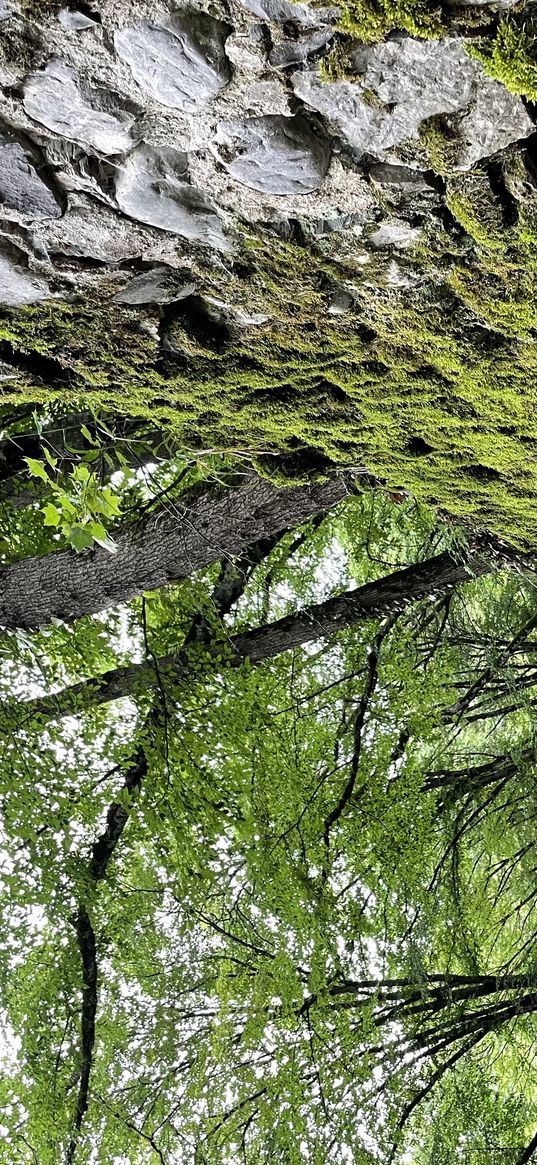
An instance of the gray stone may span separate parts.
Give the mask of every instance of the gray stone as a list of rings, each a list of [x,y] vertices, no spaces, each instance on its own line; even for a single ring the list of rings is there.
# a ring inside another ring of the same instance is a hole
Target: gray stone
[[[135,119],[120,110],[117,117],[96,108],[97,94],[94,106],[83,96],[73,70],[63,62],[53,58],[43,71],[32,74],[25,83],[23,102],[26,113],[49,130],[105,155],[125,153],[133,144],[129,131]]]
[[[0,0],[0,23],[8,20],[14,16],[17,11],[17,9],[14,4],[8,2],[8,0]]]
[[[229,244],[224,235],[222,225],[213,205],[202,192],[188,183],[188,156],[167,146],[160,150],[144,145],[134,151],[118,170],[116,181],[116,197],[119,208],[126,214],[139,221],[188,239],[198,241],[221,250],[229,249]]]
[[[506,10],[515,6],[520,0],[451,0],[451,3],[459,7],[485,7],[489,6],[496,10]],[[529,0],[530,4],[533,0]]]
[[[386,284],[388,287],[398,289],[408,288],[413,286],[420,282],[421,275],[412,271],[402,269],[395,259],[392,259],[387,266],[385,274]]]
[[[336,287],[331,294],[328,309],[329,314],[335,316],[340,316],[346,314],[352,306],[353,302],[353,296],[342,287]]]
[[[382,111],[370,105],[364,100],[361,86],[355,83],[343,82],[326,83],[314,72],[296,72],[291,78],[295,94],[308,106],[323,115],[332,133],[341,137],[356,150],[358,157],[367,152],[374,155],[385,147],[382,141],[386,116]]]
[[[243,73],[259,75],[266,71],[267,65],[267,56],[263,26],[258,24],[251,27],[247,33],[234,33],[228,37],[225,48],[227,57],[235,69]]]
[[[313,9],[304,4],[290,2],[290,0],[241,0],[244,7],[259,19],[270,23],[281,24],[290,23],[307,28],[317,28],[324,25],[336,22],[339,17],[339,9]]]
[[[20,373],[15,369],[3,361],[0,361],[0,381],[16,380],[20,378]]]
[[[221,122],[218,128],[217,141],[228,172],[232,177],[249,188],[268,195],[290,195],[305,194],[319,188],[326,174],[330,160],[330,148],[327,141],[314,132],[307,119],[300,115],[288,118],[276,115],[248,119],[241,122]]]
[[[37,151],[28,145],[23,145],[7,127],[0,126],[0,215],[9,217],[13,212],[34,219],[44,219],[59,218],[63,212],[60,203],[49,186],[41,178],[36,168],[37,158]]]
[[[333,30],[329,28],[323,28],[308,35],[299,37],[295,40],[288,40],[275,46],[270,52],[269,61],[272,66],[278,68],[285,68],[305,62],[309,57],[326,49],[333,38]]]
[[[457,121],[456,128],[460,143],[456,163],[457,169],[468,170],[478,161],[506,148],[514,141],[526,138],[535,131],[535,126],[520,99],[506,90],[502,85],[492,81],[488,86],[478,89],[467,111],[462,114]]]
[[[369,236],[369,242],[376,249],[380,249],[388,247],[392,247],[404,249],[414,246],[419,240],[421,236],[421,232],[418,228],[413,228],[407,223],[402,220],[394,220],[396,219],[383,222],[378,229]]]
[[[164,267],[156,267],[143,273],[131,280],[124,289],[114,296],[114,302],[121,304],[129,305],[158,304],[167,304],[177,301],[196,293],[196,283],[190,282],[180,284],[177,279],[177,275]]]
[[[187,114],[195,113],[213,99],[230,80],[230,67],[224,52],[224,42],[232,27],[203,13],[185,11],[175,13],[167,28],[146,22],[116,31],[114,41],[117,54],[129,67],[137,83],[157,101],[164,105]]]
[[[438,181],[428,174],[408,166],[380,162],[369,166],[368,174],[373,190],[378,190],[380,199],[385,209],[398,216],[414,218],[415,214],[426,215],[434,208],[442,205],[442,186]]]
[[[203,300],[208,313],[209,317],[216,321],[224,324],[228,327],[248,328],[261,326],[269,320],[269,316],[262,313],[252,313],[208,294]]]
[[[45,280],[35,275],[22,265],[23,255],[10,246],[2,245],[0,252],[0,303],[7,306],[16,307],[29,305],[50,297],[50,290]]]
[[[383,159],[388,151],[418,136],[419,127],[425,119],[440,115],[448,117],[453,136],[453,166],[464,170],[479,160],[532,133],[534,126],[520,98],[508,92],[504,86],[488,77],[479,62],[467,56],[461,39],[417,40],[407,37],[370,46],[360,46],[352,55],[352,63],[357,75],[357,82],[338,82],[327,85],[314,73],[295,73],[292,78],[295,94],[324,116],[333,130],[342,135],[359,154],[366,152]],[[375,94],[380,105],[371,105],[367,92]]]
[[[58,19],[63,28],[69,31],[85,31],[85,30],[98,27],[98,22],[80,11],[67,8],[62,8],[58,14]]]
[[[369,177],[378,185],[402,189],[411,193],[421,193],[434,188],[428,178],[420,171],[407,166],[385,163],[378,163],[371,166],[369,170]]]

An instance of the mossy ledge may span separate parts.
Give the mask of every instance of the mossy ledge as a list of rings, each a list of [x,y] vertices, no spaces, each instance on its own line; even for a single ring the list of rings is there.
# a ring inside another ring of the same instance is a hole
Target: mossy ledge
[[[147,417],[172,428],[187,449],[246,451],[271,467],[283,453],[297,455],[314,470],[327,465],[354,465],[526,548],[537,542],[537,433],[535,380],[537,369],[537,169],[532,118],[518,101],[511,144],[494,154],[497,138],[476,164],[464,159],[449,115],[417,117],[419,133],[371,153],[353,144],[353,109],[359,107],[365,124],[385,128],[392,102],[383,99],[382,76],[373,90],[359,81],[361,47],[380,38],[417,38],[420,53],[429,38],[463,38],[457,49],[464,65],[477,55],[488,74],[531,101],[537,93],[535,13],[522,0],[505,14],[494,4],[429,3],[425,0],[344,0],[339,28],[323,27],[313,47],[299,28],[276,28],[268,13],[264,38],[254,37],[247,4],[233,18],[228,61],[205,113],[207,139],[216,142],[222,117],[244,116],[236,159],[228,138],[217,158],[201,144],[185,161],[169,145],[180,140],[181,125],[136,83],[110,47],[122,15],[115,0],[103,0],[99,15],[108,37],[64,30],[50,0],[24,0],[23,15],[4,22],[6,149],[22,151],[30,178],[29,205],[13,203],[2,247],[24,294],[47,278],[47,296],[37,305],[0,311],[0,383],[3,403],[81,405]],[[272,96],[262,116],[281,147],[280,121],[296,108],[295,133],[309,167],[297,196],[292,162],[286,175],[290,189],[271,188],[271,174],[254,197],[240,168],[251,149],[250,96],[241,69],[268,80]],[[155,177],[189,193],[183,206],[193,235],[162,226],[154,211],[128,202],[130,169],[147,146],[144,198],[149,198]],[[58,79],[87,117],[68,140],[52,109],[40,106],[44,62],[63,55],[69,64]],[[190,294],[165,295],[155,306],[117,302],[128,280],[158,268],[172,280],[192,283]],[[324,77],[345,82],[340,107],[324,110],[315,45],[322,45]],[[312,60],[299,72],[289,105],[298,42]],[[213,27],[216,48],[229,32],[228,11],[218,8],[222,20]],[[399,188],[378,175],[383,168],[410,173]],[[29,76],[34,99],[29,117],[22,99]],[[236,185],[227,185],[232,156],[238,165]],[[88,108],[93,138],[86,141]],[[148,142],[139,147],[140,125]]]
[[[536,270],[530,225],[490,229],[496,200],[484,172],[461,177],[448,188],[447,201],[461,224],[447,231],[438,220],[418,252],[404,261],[411,287],[394,289],[383,286],[383,265],[372,262],[366,278],[353,261],[329,258],[313,240],[288,241],[268,232],[249,233],[243,240],[241,257],[223,274],[208,273],[200,293],[168,309],[119,308],[113,303],[114,281],[98,296],[68,303],[58,301],[1,314],[1,352],[18,371],[18,380],[4,381],[3,402],[84,403],[157,419],[175,429],[187,448],[245,450],[267,459],[283,451],[303,450],[313,463],[360,464],[384,479],[524,546],[537,541],[537,422],[534,387],[537,373]],[[227,300],[268,316],[267,321],[245,330],[218,319],[210,305],[225,288]],[[329,302],[336,279],[353,300],[344,315],[329,314]]]

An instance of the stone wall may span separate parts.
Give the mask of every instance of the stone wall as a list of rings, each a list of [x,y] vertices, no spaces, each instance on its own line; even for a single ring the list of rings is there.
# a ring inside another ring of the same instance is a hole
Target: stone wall
[[[327,83],[321,75],[322,59],[333,47],[338,11],[275,0],[251,0],[202,8],[135,0],[104,0],[93,8],[66,8],[1,0],[0,59],[0,191],[2,226],[0,257],[0,302],[13,306],[34,303],[96,279],[87,277],[88,266],[102,264],[102,280],[111,269],[140,260],[186,271],[195,248],[201,247],[218,262],[237,253],[242,223],[282,224],[292,218],[317,231],[350,229],[366,240],[372,223],[373,246],[405,247],[415,241],[416,233],[402,222],[386,221],[377,184],[400,185],[402,190],[428,183],[420,169],[419,127],[428,119],[442,116],[449,126],[453,169],[465,170],[534,132],[534,124],[521,99],[484,74],[483,65],[467,56],[462,39],[418,40],[396,34],[387,42],[371,46],[357,45],[349,55],[353,79]],[[160,272],[132,288],[136,302],[171,295]],[[412,173],[400,171],[411,158]]]

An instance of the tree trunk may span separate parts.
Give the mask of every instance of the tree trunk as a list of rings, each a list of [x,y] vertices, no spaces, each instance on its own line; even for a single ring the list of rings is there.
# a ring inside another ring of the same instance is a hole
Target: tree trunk
[[[188,505],[186,500],[169,500],[143,521],[135,521],[121,530],[115,538],[118,548],[114,555],[101,548],[79,554],[66,550],[20,561],[6,567],[0,573],[0,625],[7,629],[21,628],[34,629],[49,623],[54,617],[69,621],[94,613],[187,577],[223,557],[236,557],[249,544],[296,526],[319,512],[329,510],[350,493],[350,477],[342,475],[322,484],[317,483],[298,487],[280,487],[253,474],[237,489],[218,490],[211,488]]]
[[[247,658],[251,664],[257,664],[296,647],[330,637],[359,621],[402,611],[414,601],[452,589],[457,584],[491,570],[491,563],[480,555],[465,563],[456,560],[447,552],[419,564],[410,566],[349,592],[310,606],[270,624],[231,636],[227,641],[198,644],[162,658],[155,664],[147,662],[124,666],[109,671],[100,677],[81,682],[55,694],[16,704],[15,720],[22,716],[25,724],[33,714],[47,719],[83,711],[85,707],[99,705],[155,687],[163,682],[184,683],[190,678],[217,671],[222,664],[238,668]]]

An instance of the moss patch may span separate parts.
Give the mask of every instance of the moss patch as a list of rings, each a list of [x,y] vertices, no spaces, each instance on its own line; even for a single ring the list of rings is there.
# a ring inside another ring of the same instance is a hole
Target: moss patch
[[[511,92],[524,96],[533,101],[537,101],[537,18],[527,12],[509,13],[500,20],[494,34],[467,47],[470,54],[480,60],[488,74],[505,85]]]
[[[304,450],[313,463],[360,464],[388,480],[523,545],[537,540],[537,334],[536,265],[527,263],[534,237],[525,221],[517,229],[518,251],[513,249],[513,231],[503,234],[494,195],[475,197],[475,174],[451,187],[450,202],[466,229],[474,234],[458,243],[444,232],[431,231],[421,254],[406,262],[410,273],[421,274],[418,285],[398,292],[382,286],[380,267],[358,268],[352,256],[337,263],[312,242],[292,243],[262,232],[245,234],[240,259],[226,275],[206,272],[203,291],[193,306],[186,301],[159,321],[165,348],[153,334],[144,329],[144,312],[112,305],[113,288],[99,299],[73,304],[54,303],[2,315],[0,334],[21,369],[21,382],[5,382],[4,400],[81,402],[152,418],[170,425],[189,448],[248,449],[270,465],[274,454]],[[202,324],[203,293],[270,316],[268,323],[242,330],[230,320],[215,332]],[[329,315],[331,290],[336,282],[352,291],[355,305],[344,316]]]
[[[366,43],[377,41],[395,29],[403,30],[414,36],[427,36],[438,35],[441,30],[441,8],[424,0],[345,0],[341,7],[341,28]]]

